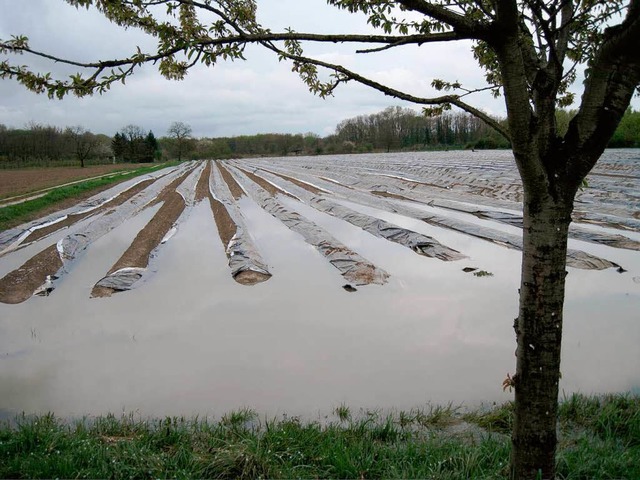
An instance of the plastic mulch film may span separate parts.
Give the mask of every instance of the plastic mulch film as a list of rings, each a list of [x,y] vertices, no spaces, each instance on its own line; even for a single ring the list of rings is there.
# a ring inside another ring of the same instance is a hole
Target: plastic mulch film
[[[67,235],[51,246],[46,248],[32,257],[20,267],[4,276],[0,281],[2,294],[0,300],[5,303],[19,303],[26,300],[35,293],[46,295],[53,291],[57,282],[67,273],[68,264],[76,259],[78,255],[92,243],[141,211],[158,196],[161,190],[190,167],[181,167],[161,177],[121,205],[94,219],[81,232]],[[6,284],[12,288],[5,288]]]
[[[182,174],[190,167],[186,166],[181,166],[181,168],[175,170],[168,175],[159,179],[129,201],[115,209],[108,215],[100,217],[92,222],[80,233],[69,235],[65,237],[58,242],[58,250],[63,261],[70,261],[74,259],[80,251],[84,250],[87,246],[115,228],[128,219],[138,214],[151,202],[156,199],[163,189]]]
[[[522,250],[522,239],[518,236],[444,216],[432,214],[420,209],[408,205],[372,195],[366,192],[342,186],[336,183],[326,181],[303,174],[298,174],[298,178],[322,188],[344,196],[348,200],[425,221],[436,226],[450,229],[513,249]],[[584,252],[569,249],[567,256],[567,265],[575,268],[600,270],[620,266],[610,261]]]
[[[135,288],[137,284],[148,272],[149,259],[157,253],[162,244],[166,243],[176,232],[179,227],[179,219],[187,206],[193,206],[195,195],[195,187],[204,168],[204,162],[200,162],[196,168],[173,190],[164,191],[157,199],[162,202],[162,207],[139,233],[128,248],[107,275],[98,281],[95,286],[104,288],[94,288],[92,296],[107,296],[112,292],[126,291]]]
[[[309,191],[265,170],[261,170],[259,175],[277,185],[318,210],[346,221],[373,235],[404,246],[409,248],[418,254],[447,261],[459,260],[466,257],[459,252],[440,243],[431,237],[419,233],[390,223],[384,220],[360,213],[324,197],[314,194]]]
[[[176,189],[177,193],[178,193],[182,196],[187,207],[191,207],[195,204],[195,199],[196,185],[200,176],[203,172],[206,166],[206,162],[202,160],[185,181],[180,184]]]
[[[228,259],[232,277],[242,283],[253,284],[256,278],[263,281],[271,277],[268,267],[262,258],[250,235],[241,212],[222,177],[218,168],[214,163],[210,176],[209,185],[213,200],[220,203],[227,213],[234,225],[235,231],[225,247],[225,251]],[[244,277],[248,277],[251,281],[240,281]]]
[[[412,192],[416,201],[445,199],[510,210],[521,210],[522,187],[512,154],[506,151],[485,152],[440,152],[436,155],[413,152],[380,155],[374,154],[354,156],[327,156],[310,158],[276,158],[268,160],[268,168],[286,169],[291,173],[306,173],[320,177],[338,179],[343,185],[362,190],[373,190],[401,195]],[[604,226],[640,231],[640,217],[637,212],[640,208],[640,170],[637,151],[607,151],[587,179],[588,185],[577,193],[575,204],[574,221],[595,223]],[[267,164],[265,160],[254,160],[254,164]]]
[[[448,217],[444,217],[439,215],[426,214],[421,218],[426,222],[433,225],[448,228],[469,235],[501,245],[518,250],[522,250],[522,240],[519,236],[502,232],[492,229]],[[567,252],[567,265],[576,268],[590,270],[603,270],[608,268],[619,267],[617,264],[605,259],[580,251],[570,249]]]
[[[506,224],[522,229],[523,227],[523,219],[521,214],[516,213],[492,210],[487,210],[457,202],[442,200],[436,200],[428,204],[435,207],[442,208],[473,215],[481,219],[494,221]],[[640,250],[640,242],[619,234],[611,234],[604,232],[597,232],[571,224],[569,228],[569,237],[586,242],[604,245],[616,248],[632,250]]]
[[[23,241],[32,233],[39,230],[64,221],[70,216],[90,213],[98,209],[105,204],[139,184],[150,179],[156,179],[166,175],[175,170],[176,169],[165,169],[149,174],[131,179],[101,192],[81,202],[74,206],[8,230],[0,232],[0,256],[23,246]]]
[[[341,243],[320,227],[299,214],[286,208],[265,190],[253,182],[244,174],[231,166],[230,171],[239,182],[249,193],[254,200],[267,212],[280,221],[291,230],[301,235],[307,243],[313,246],[336,268],[340,271],[343,277],[355,285],[382,284],[386,283],[388,273],[374,265]]]

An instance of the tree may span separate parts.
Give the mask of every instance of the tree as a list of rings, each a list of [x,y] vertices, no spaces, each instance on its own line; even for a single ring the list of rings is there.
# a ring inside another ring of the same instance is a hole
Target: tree
[[[122,161],[124,157],[125,153],[127,149],[127,140],[121,132],[117,132],[114,136],[111,142],[111,147],[115,160],[119,160]]]
[[[142,161],[147,162],[153,162],[156,157],[156,153],[158,152],[159,148],[158,142],[151,130],[147,135],[144,140],[144,153]]]
[[[140,126],[131,124],[126,126],[121,130],[120,134],[124,141],[125,148],[123,154],[130,162],[138,162],[153,161],[153,154],[149,155],[149,150],[144,131]]]
[[[175,140],[175,147],[178,157],[178,161],[181,161],[182,157],[182,154],[186,152],[189,145],[189,139],[192,133],[192,129],[189,125],[182,122],[173,122],[168,130],[167,135]]]
[[[621,121],[609,144],[610,147],[640,147],[640,111],[634,111],[630,107],[626,112]]]
[[[381,34],[321,34],[272,31],[256,22],[256,0],[66,0],[75,6],[95,6],[110,20],[124,27],[139,28],[158,40],[158,50],[148,54],[137,51],[120,60],[86,63],[59,58],[31,48],[25,35],[0,42],[1,53],[26,53],[85,69],[67,80],[53,79],[50,74],[33,72],[26,66],[0,62],[0,77],[14,79],[32,90],[61,98],[70,93],[80,96],[106,91],[113,82],[123,81],[146,63],[158,63],[160,72],[168,79],[182,79],[197,61],[211,66],[219,59],[242,59],[246,44],[259,44],[289,62],[312,92],[326,98],[342,83],[357,82],[394,97],[426,106],[426,113],[440,113],[454,106],[480,118],[510,141],[524,188],[523,216],[524,221],[519,313],[514,326],[518,345],[516,372],[511,382],[515,389],[515,419],[512,440],[511,474],[513,478],[551,478],[555,476],[556,422],[568,229],[576,192],[606,147],[640,82],[640,0],[327,0],[330,5],[367,15],[369,24],[382,30]],[[432,86],[443,94],[426,98],[392,88],[338,64],[305,55],[302,42],[338,42],[366,45],[357,51],[370,54],[395,47],[472,40],[475,59],[485,73],[486,85],[479,88],[462,85],[454,79],[434,80]],[[471,94],[488,90],[504,96],[508,119],[506,127],[470,104]],[[587,67],[579,106],[564,135],[557,134],[556,108],[572,104],[575,96],[570,90],[580,66]],[[319,74],[325,69],[331,74],[327,79]]]
[[[93,134],[81,126],[67,127],[65,132],[72,140],[75,150],[76,156],[80,162],[81,167],[85,168],[85,162],[93,152],[97,145],[97,140]]]

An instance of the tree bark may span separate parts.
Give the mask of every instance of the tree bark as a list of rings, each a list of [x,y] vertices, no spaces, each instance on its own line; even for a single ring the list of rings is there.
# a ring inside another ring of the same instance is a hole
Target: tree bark
[[[568,232],[573,206],[573,195],[551,195],[550,190],[572,192],[572,187],[550,189],[525,185],[522,274],[521,279],[519,315],[514,325],[517,337],[517,367],[514,379],[515,393],[515,415],[512,441],[511,478],[520,480],[527,479],[554,479],[555,475],[556,430],[564,295],[565,291],[566,263]]]

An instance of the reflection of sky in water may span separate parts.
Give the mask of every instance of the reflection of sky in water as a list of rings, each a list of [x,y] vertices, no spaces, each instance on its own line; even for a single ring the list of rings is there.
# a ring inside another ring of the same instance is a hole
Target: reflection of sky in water
[[[137,231],[152,217],[153,210],[129,221],[94,243],[50,298],[34,298],[18,306],[0,305],[0,412],[55,412],[63,416],[139,410],[144,415],[185,414],[219,414],[245,405],[273,413],[312,414],[344,402],[354,407],[413,407],[429,401],[475,404],[512,398],[500,388],[506,373],[514,371],[515,338],[511,327],[517,311],[520,253],[412,219],[345,202],[353,208],[434,237],[470,257],[454,263],[419,256],[408,249],[374,237],[349,224],[286,198],[282,203],[315,221],[339,240],[391,274],[388,285],[360,287],[356,293],[347,293],[340,287],[347,282],[315,249],[247,199],[239,201],[250,231],[274,276],[267,282],[248,288],[233,281],[206,202],[195,208],[150,265],[153,271],[142,288],[105,299],[89,299],[90,290],[124,251]],[[639,388],[640,288],[631,278],[640,275],[639,254],[576,242],[575,246],[623,264],[629,273],[569,271],[561,386],[567,391],[601,392]],[[460,271],[467,265],[493,272],[493,277],[478,278]],[[16,259],[0,258],[0,272],[9,271]]]

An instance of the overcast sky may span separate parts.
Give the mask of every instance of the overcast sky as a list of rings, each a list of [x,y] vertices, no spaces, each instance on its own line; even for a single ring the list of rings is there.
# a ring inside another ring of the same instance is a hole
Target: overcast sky
[[[0,123],[13,127],[22,127],[31,121],[59,126],[81,125],[96,133],[112,135],[126,125],[135,124],[162,137],[172,122],[181,121],[191,125],[195,136],[215,137],[262,133],[298,133],[313,132],[323,136],[333,132],[339,121],[359,115],[374,113],[392,105],[410,106],[366,87],[355,84],[343,85],[336,90],[334,97],[324,100],[312,95],[286,62],[279,62],[274,54],[258,47],[249,47],[246,53],[247,61],[220,63],[213,68],[199,66],[192,69],[184,81],[167,81],[151,66],[146,66],[128,80],[126,85],[114,85],[108,93],[80,99],[70,96],[61,101],[32,93],[10,80],[0,81]],[[77,10],[61,0],[0,0],[0,38],[7,39],[12,35],[23,34],[28,36],[32,48],[75,60],[103,60],[130,55],[138,45],[147,53],[153,52],[154,41],[138,31],[122,29],[110,23],[96,11]],[[465,41],[440,45],[408,46],[373,54],[355,54],[356,47],[330,44],[305,47],[305,51],[325,60],[341,63],[362,74],[406,92],[423,97],[435,94],[430,85],[433,78],[459,81],[469,88],[483,87],[483,78],[470,53],[470,44]],[[363,33],[372,31],[363,15],[350,13],[326,5],[325,0],[258,0],[259,21],[274,32],[289,27],[301,32],[340,33]],[[471,103],[492,114],[504,115],[503,99],[495,100],[486,94]],[[62,71],[59,67],[26,55],[16,59],[21,63],[34,65],[44,72]]]

